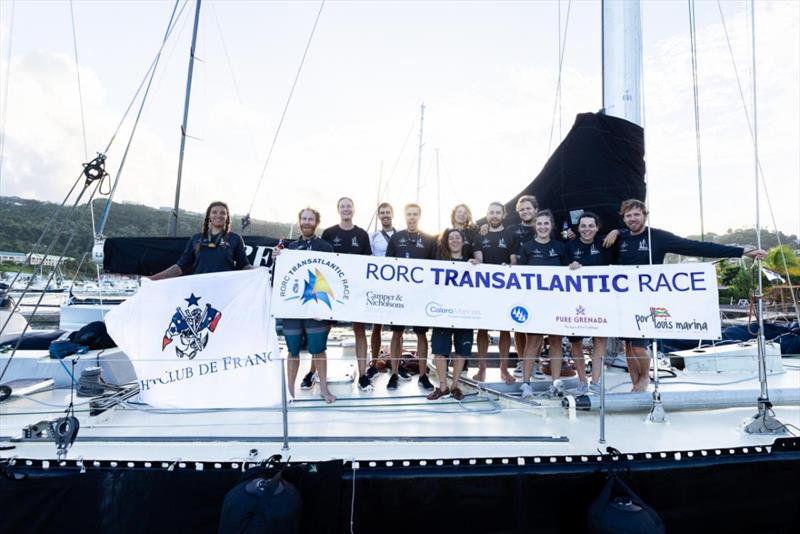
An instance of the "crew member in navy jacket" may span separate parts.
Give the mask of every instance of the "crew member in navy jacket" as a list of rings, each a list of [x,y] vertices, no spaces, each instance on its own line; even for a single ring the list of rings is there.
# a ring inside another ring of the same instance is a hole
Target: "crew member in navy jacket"
[[[201,233],[195,234],[190,240],[181,256],[175,264],[160,272],[150,277],[152,281],[176,277],[187,274],[199,274],[248,269],[252,268],[246,256],[244,242],[241,236],[230,231],[231,222],[229,209],[226,203],[219,201],[210,203],[206,211]]]
[[[628,199],[621,204],[620,213],[626,228],[620,231],[611,231],[604,241],[606,247],[616,246],[617,265],[635,265],[662,264],[667,253],[714,258],[731,258],[743,256],[759,260],[766,257],[766,251],[757,248],[744,253],[744,248],[685,239],[663,230],[652,228],[648,231],[646,221],[648,213],[645,203],[637,199]],[[633,386],[632,391],[646,391],[650,382],[650,360],[647,352],[648,340],[636,338],[625,339],[627,363]],[[650,260],[652,247],[652,263]]]

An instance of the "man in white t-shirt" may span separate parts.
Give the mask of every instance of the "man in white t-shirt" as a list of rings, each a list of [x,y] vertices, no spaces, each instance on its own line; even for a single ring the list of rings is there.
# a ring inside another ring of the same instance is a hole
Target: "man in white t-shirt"
[[[393,225],[393,208],[388,202],[384,202],[378,205],[377,216],[381,224],[381,228],[370,234],[370,242],[373,256],[385,256],[388,244],[391,237],[395,232]],[[373,324],[370,341],[372,358],[374,361],[380,357],[382,324]],[[378,371],[374,365],[367,368],[367,376],[371,379]]]

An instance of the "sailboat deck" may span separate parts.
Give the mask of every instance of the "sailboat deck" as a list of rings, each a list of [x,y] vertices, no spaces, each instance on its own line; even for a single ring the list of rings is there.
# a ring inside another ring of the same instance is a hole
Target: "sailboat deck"
[[[571,415],[558,400],[537,399],[531,404],[508,395],[484,391],[465,385],[465,399],[460,402],[450,398],[428,402],[415,377],[392,392],[386,390],[387,373],[374,377],[375,392],[363,393],[350,380],[330,385],[338,400],[327,406],[318,396],[317,386],[308,391],[299,390],[288,411],[288,451],[283,450],[283,422],[281,409],[221,410],[157,410],[130,401],[96,416],[88,416],[88,399],[76,398],[76,411],[81,423],[80,433],[68,456],[95,460],[228,462],[251,458],[251,449],[259,459],[281,452],[300,462],[340,458],[364,461],[476,458],[503,458],[565,456],[592,456],[609,445],[627,453],[655,451],[676,451],[771,445],[776,437],[749,435],[740,428],[743,420],[754,414],[758,383],[750,374],[682,373],[678,378],[661,381],[662,392],[732,389],[753,392],[753,405],[747,407],[694,411],[667,410],[670,420],[667,424],[645,423],[646,411],[606,414],[606,444],[599,443],[600,413],[579,411]],[[53,441],[12,441],[26,425],[60,416],[69,401],[69,389],[55,389],[0,404],[0,444],[16,446],[9,454],[28,459],[55,458]],[[770,375],[770,390],[780,397],[781,392],[800,390],[800,370],[791,364],[783,374]],[[612,368],[607,373],[609,387],[607,397],[627,395],[628,380],[626,372]],[[784,423],[800,427],[800,406],[795,403],[774,408],[777,416]],[[331,359],[331,377],[342,377],[351,372],[352,360]],[[498,370],[490,368],[486,387],[501,389]],[[300,377],[310,364],[302,361]]]

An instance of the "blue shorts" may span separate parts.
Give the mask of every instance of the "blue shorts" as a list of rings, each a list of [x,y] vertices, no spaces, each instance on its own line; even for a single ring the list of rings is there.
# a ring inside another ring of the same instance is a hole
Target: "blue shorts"
[[[629,344],[633,347],[647,349],[650,344],[650,340],[642,338],[620,338],[624,341]]]
[[[305,340],[307,344],[307,351],[313,355],[318,354],[326,351],[329,326],[327,321],[319,321],[311,319],[283,319],[283,332],[286,340],[287,348],[290,356],[294,357],[298,357]]]
[[[428,332],[428,327],[422,327],[414,326],[412,331],[416,334],[424,334]],[[391,325],[391,332],[403,332],[407,326],[402,325]]]
[[[472,353],[473,337],[473,331],[468,329],[438,328],[433,328],[433,333],[431,339],[431,351],[434,355],[445,356],[449,356],[454,345],[455,349],[455,353],[459,356],[464,357],[470,357]]]

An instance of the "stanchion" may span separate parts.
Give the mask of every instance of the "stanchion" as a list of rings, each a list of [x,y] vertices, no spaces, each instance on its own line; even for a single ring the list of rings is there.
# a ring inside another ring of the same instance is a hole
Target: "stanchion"
[[[647,417],[647,421],[653,423],[664,423],[668,422],[668,419],[660,397],[659,380],[659,372],[658,349],[657,341],[654,338],[652,346],[652,352],[654,376],[654,389],[651,410]]]
[[[282,410],[283,440],[282,451],[289,451],[288,422],[288,409],[287,390],[285,366],[285,361],[283,357],[280,358],[281,364],[281,388]]]
[[[605,353],[601,357],[600,381],[601,385],[600,398],[600,428],[599,443],[604,444],[606,443],[605,434],[605,394],[606,390],[605,377],[606,373],[605,366]]]

